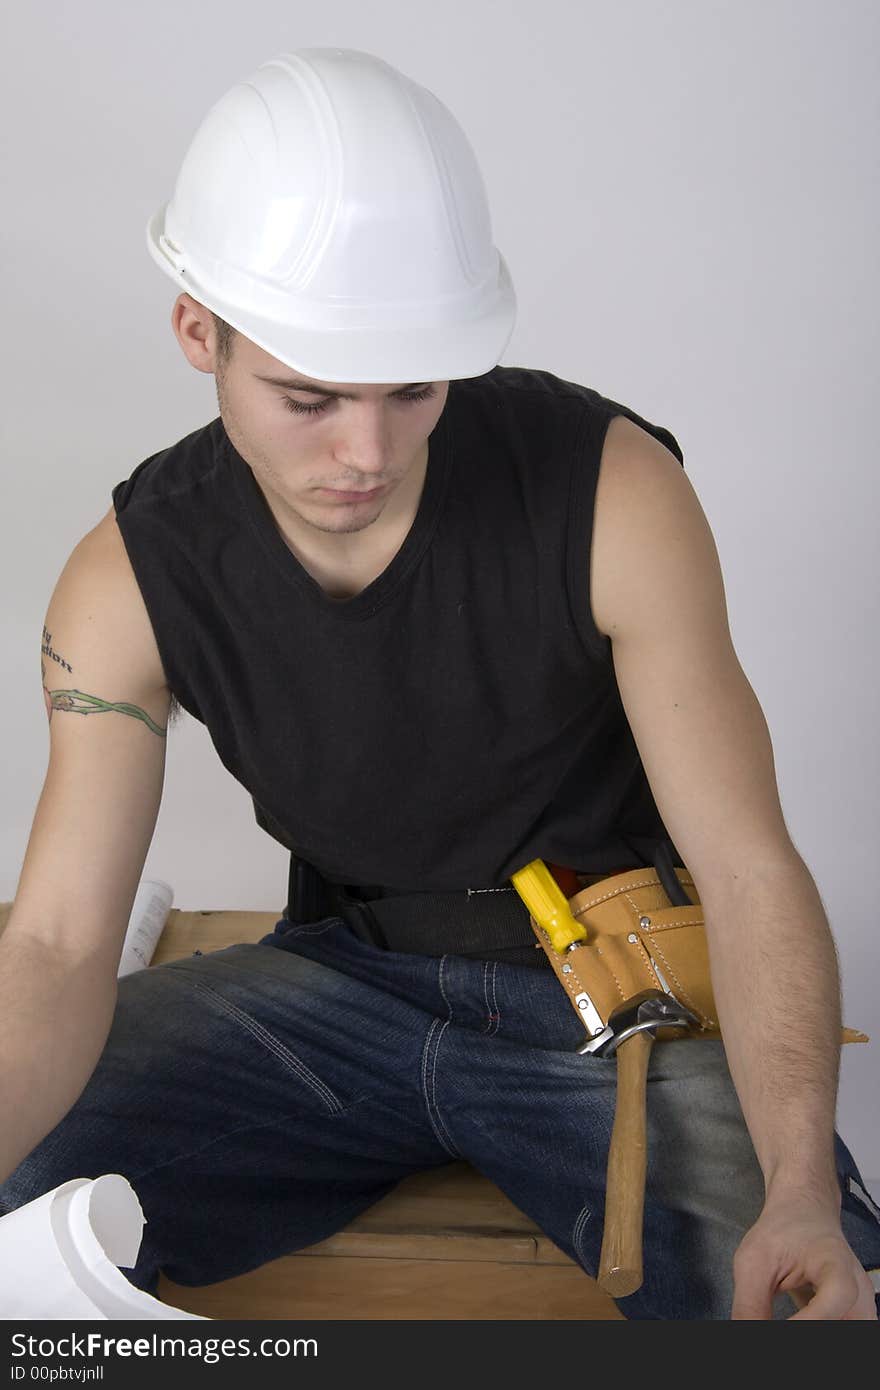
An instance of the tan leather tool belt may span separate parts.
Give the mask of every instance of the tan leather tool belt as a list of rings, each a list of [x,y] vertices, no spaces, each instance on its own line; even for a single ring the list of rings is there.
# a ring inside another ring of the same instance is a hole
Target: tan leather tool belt
[[[677,865],[673,870],[692,902],[687,906],[672,906],[654,866],[595,879],[568,900],[573,917],[588,930],[586,939],[563,951],[554,950],[547,932],[530,916],[530,924],[591,1039],[600,1039],[612,1012],[644,990],[662,990],[686,1006],[699,1019],[699,1028],[692,1028],[686,1036],[710,1038],[721,1036],[711,982],[703,910],[691,874]],[[856,1029],[843,1028],[841,1042],[868,1042],[868,1036]],[[657,1030],[657,1040],[685,1037],[681,1027]]]

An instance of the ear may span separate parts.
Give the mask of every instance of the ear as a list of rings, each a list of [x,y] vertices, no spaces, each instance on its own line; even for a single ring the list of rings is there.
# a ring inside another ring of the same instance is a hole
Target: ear
[[[171,315],[172,328],[186,358],[195,369],[207,373],[215,372],[216,354],[216,330],[211,311],[184,292],[178,296],[173,305]]]

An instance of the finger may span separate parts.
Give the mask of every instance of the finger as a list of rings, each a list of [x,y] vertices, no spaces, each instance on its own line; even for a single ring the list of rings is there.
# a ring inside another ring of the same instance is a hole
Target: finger
[[[744,1276],[735,1276],[733,1304],[731,1314],[731,1320],[770,1320],[772,1316],[772,1306],[774,1287],[764,1274],[757,1272]]]
[[[859,1285],[851,1274],[838,1270],[831,1270],[826,1273],[816,1288],[812,1297],[791,1316],[791,1320],[799,1319],[810,1320],[838,1320],[851,1316],[859,1301]]]
[[[855,1277],[858,1288],[858,1296],[850,1309],[842,1315],[842,1320],[865,1320],[878,1321],[878,1314],[876,1294],[870,1279],[860,1272],[856,1272]]]

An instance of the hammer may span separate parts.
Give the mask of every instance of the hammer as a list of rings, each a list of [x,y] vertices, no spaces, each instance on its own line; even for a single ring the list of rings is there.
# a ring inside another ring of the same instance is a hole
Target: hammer
[[[648,989],[633,996],[611,1013],[605,1033],[577,1050],[582,1054],[617,1055],[617,1099],[607,1167],[605,1216],[598,1282],[601,1288],[615,1299],[635,1292],[643,1282],[643,1222],[646,1173],[646,1080],[651,1049],[658,1029],[670,1027],[699,1028],[699,1019],[670,994]]]
[[[612,1011],[606,1024],[586,991],[577,996],[576,1006],[584,1010],[583,1021],[592,1035],[590,1041],[578,1049],[578,1054],[607,1055],[617,1052],[617,1097],[607,1171],[605,1216],[598,1284],[613,1297],[622,1297],[636,1291],[643,1282],[642,1238],[646,1171],[646,1081],[650,1052],[656,1032],[662,1028],[700,1029],[699,1019],[666,988],[666,992],[649,989],[636,994]],[[585,926],[574,918],[568,900],[543,860],[532,861],[510,877],[535,922],[545,931],[555,953],[567,952],[588,936]],[[659,850],[654,862],[671,903],[690,902],[676,877],[669,856]]]

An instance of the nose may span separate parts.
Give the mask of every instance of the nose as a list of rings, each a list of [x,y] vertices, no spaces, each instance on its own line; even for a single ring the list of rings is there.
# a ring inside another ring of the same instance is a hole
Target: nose
[[[391,458],[390,435],[390,423],[381,405],[376,409],[367,408],[359,412],[355,409],[333,448],[333,457],[339,464],[365,476],[381,476],[387,472]]]

